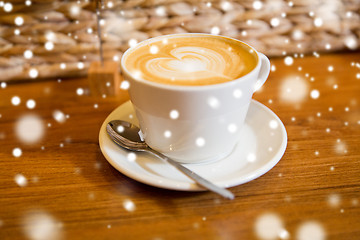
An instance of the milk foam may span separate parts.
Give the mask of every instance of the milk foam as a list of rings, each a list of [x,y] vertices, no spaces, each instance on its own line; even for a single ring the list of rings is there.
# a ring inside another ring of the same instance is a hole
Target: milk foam
[[[222,55],[217,52],[207,48],[199,47],[183,47],[175,48],[169,52],[172,57],[162,58],[154,58],[149,60],[146,64],[145,69],[149,72],[158,77],[170,79],[175,82],[178,81],[194,81],[194,79],[201,79],[210,78],[216,75],[230,80],[231,78],[225,75],[224,72],[226,68],[226,62]]]
[[[256,59],[255,55],[249,52],[250,48],[247,48],[236,42],[236,44],[224,38],[210,37],[205,36],[199,37],[184,37],[170,38],[165,41],[159,41],[138,47],[127,57],[125,65],[131,73],[137,73],[141,72],[141,78],[150,81],[178,85],[203,85],[214,84],[229,81],[236,79],[252,70],[256,64]],[[156,47],[157,51],[151,51]]]

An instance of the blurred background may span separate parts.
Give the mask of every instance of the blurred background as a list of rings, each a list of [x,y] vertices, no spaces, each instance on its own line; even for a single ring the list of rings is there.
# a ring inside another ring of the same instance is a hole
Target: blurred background
[[[6,81],[62,77],[86,76],[91,62],[99,60],[99,40],[97,27],[99,22],[105,62],[109,60],[119,63],[123,52],[140,41],[159,35],[188,32],[199,32],[225,35],[245,41],[261,52],[271,57],[290,55],[301,58],[305,54],[318,54],[324,52],[355,50],[359,49],[360,27],[360,2],[356,0],[256,0],[219,0],[215,1],[189,0],[185,1],[175,0],[115,0],[89,1],[12,0],[14,1],[0,1],[0,81]],[[99,11],[98,18],[96,13],[97,5]]]

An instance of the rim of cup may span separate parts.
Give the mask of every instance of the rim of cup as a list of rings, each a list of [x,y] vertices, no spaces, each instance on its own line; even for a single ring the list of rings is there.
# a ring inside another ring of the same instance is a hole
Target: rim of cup
[[[260,68],[261,62],[259,54],[253,47],[246,43],[240,40],[230,37],[221,35],[217,35],[202,33],[177,33],[173,34],[163,35],[147,39],[142,41],[131,47],[125,51],[121,58],[120,64],[121,70],[124,74],[130,77],[134,80],[154,87],[166,89],[171,90],[184,90],[188,91],[209,90],[216,88],[228,87],[235,84],[239,81],[242,81],[250,75],[256,70]],[[252,51],[254,52],[257,58],[257,63],[255,67],[251,71],[244,75],[236,79],[225,82],[206,85],[181,85],[161,83],[151,81],[140,78],[136,78],[127,69],[124,63],[126,61],[126,57],[134,50],[139,47],[150,43],[159,41],[160,39],[169,38],[174,38],[184,36],[190,36],[188,35],[198,36],[202,36],[220,38],[226,39],[237,42],[246,46]]]

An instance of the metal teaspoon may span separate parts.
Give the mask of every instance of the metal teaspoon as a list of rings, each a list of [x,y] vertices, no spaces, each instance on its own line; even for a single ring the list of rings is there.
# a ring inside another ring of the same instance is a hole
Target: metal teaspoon
[[[136,126],[128,122],[120,120],[113,120],[108,123],[106,127],[107,132],[114,143],[128,150],[134,151],[147,152],[169,163],[193,180],[199,185],[224,197],[230,199],[234,199],[233,193],[212,183],[198,175],[181,164],[171,159],[151,148],[142,140],[139,134],[141,130]]]

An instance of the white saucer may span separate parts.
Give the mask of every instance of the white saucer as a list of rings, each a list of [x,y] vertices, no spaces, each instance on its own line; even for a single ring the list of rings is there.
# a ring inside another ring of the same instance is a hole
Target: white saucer
[[[243,137],[229,156],[216,162],[200,164],[183,164],[187,167],[205,178],[222,187],[230,187],[242,184],[255,179],[266,173],[275,166],[284,154],[287,144],[287,134],[284,126],[280,119],[268,108],[264,105],[252,99],[245,122],[245,126],[242,129],[243,133]],[[205,191],[199,186],[172,166],[149,154],[145,153],[136,153],[122,149],[110,140],[106,131],[106,125],[110,120],[119,119],[129,121],[138,125],[138,122],[131,102],[128,101],[117,108],[108,116],[102,125],[99,135],[99,142],[102,153],[110,164],[119,171],[130,178],[149,185],[161,188],[186,191]]]

